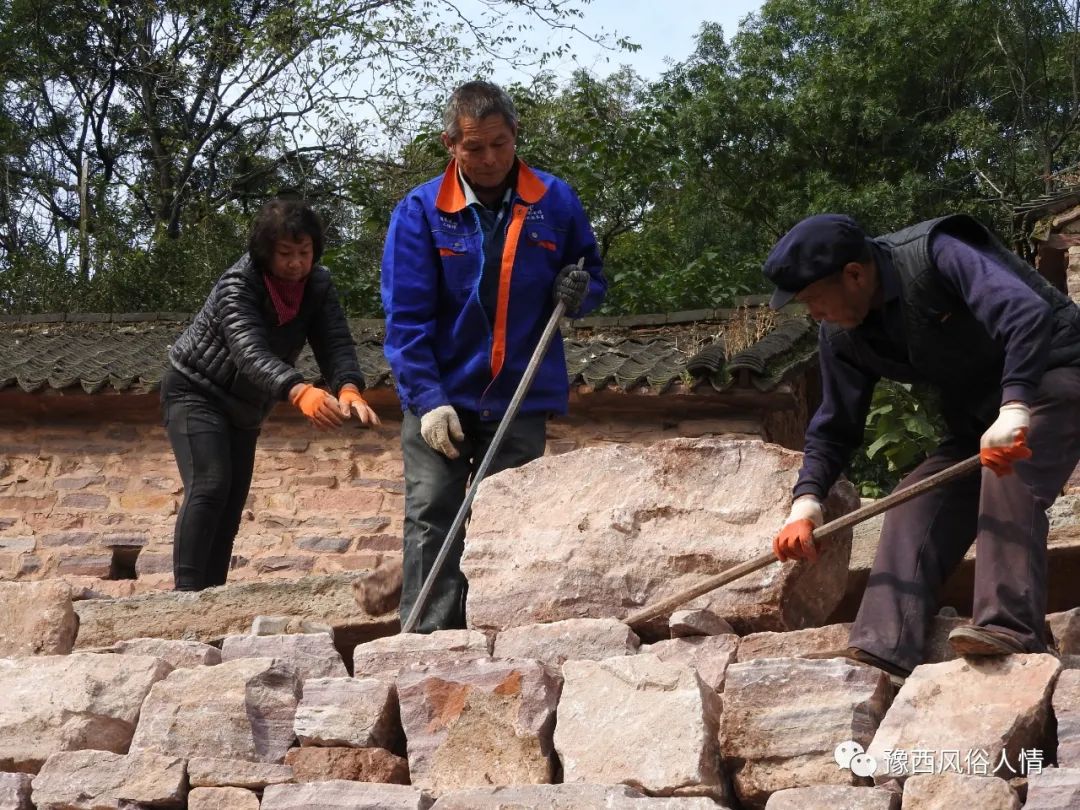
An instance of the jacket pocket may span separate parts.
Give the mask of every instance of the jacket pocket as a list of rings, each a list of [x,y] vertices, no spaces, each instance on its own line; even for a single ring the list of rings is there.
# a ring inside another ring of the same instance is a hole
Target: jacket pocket
[[[564,238],[562,233],[543,223],[532,223],[526,222],[522,230],[522,240],[526,246],[538,249],[557,256],[561,254]]]
[[[461,291],[471,289],[476,283],[482,262],[479,239],[477,235],[452,234],[440,231],[432,231],[432,237],[442,267],[444,282],[449,289]]]

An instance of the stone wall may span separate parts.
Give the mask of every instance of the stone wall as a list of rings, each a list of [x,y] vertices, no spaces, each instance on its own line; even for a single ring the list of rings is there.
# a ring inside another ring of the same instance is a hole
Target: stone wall
[[[171,537],[182,490],[173,455],[159,421],[157,394],[92,395],[31,395],[6,392],[0,399],[0,580],[66,579],[97,594],[122,595],[172,587]],[[368,432],[350,423],[337,432],[320,433],[284,405],[268,420],[259,443],[252,486],[236,544],[230,581],[301,576],[373,567],[381,555],[400,554],[404,489],[399,441],[400,413],[391,393],[376,390],[371,399],[386,424]],[[596,398],[573,408],[570,416],[549,423],[549,454],[611,442],[646,444],[664,438],[718,434],[759,434],[761,419],[718,417],[713,409],[662,401],[666,398],[620,395],[614,407],[596,403]]]

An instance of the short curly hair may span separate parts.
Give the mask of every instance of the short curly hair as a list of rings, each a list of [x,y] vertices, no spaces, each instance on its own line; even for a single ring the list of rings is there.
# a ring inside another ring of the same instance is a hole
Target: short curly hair
[[[311,237],[313,249],[313,262],[318,263],[323,253],[325,240],[323,223],[318,215],[307,202],[295,199],[274,198],[263,205],[255,219],[249,239],[248,251],[252,261],[260,270],[267,271],[271,265],[275,244],[279,239],[299,240],[304,236]]]

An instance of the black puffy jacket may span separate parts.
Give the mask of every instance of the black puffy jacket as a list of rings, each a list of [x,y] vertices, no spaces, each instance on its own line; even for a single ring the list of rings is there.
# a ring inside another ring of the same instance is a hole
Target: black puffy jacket
[[[298,316],[281,326],[262,275],[246,255],[219,278],[199,313],[171,347],[169,357],[173,367],[200,388],[226,404],[235,421],[253,426],[263,422],[275,403],[286,398],[290,389],[304,378],[294,365],[305,342],[309,342],[326,384],[335,395],[344,383],[354,383],[361,391],[366,386],[357,361],[354,342],[327,268],[317,265],[308,277]]]

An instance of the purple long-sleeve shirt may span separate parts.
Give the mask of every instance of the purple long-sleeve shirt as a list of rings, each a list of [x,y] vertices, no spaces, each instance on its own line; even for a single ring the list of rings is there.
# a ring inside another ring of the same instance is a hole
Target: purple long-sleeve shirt
[[[1002,403],[1013,401],[1030,402],[1044,373],[1051,332],[1051,306],[1007,268],[990,252],[943,232],[933,236],[929,250],[943,282],[967,304],[974,317],[1004,349],[1003,370],[1000,381]],[[813,494],[822,499],[863,441],[864,426],[874,387],[882,375],[837,354],[827,340],[819,339],[819,353],[822,378],[822,401],[806,432],[803,465],[793,495]],[[921,381],[924,377],[909,362],[904,328],[899,277],[886,252],[877,249],[875,256],[882,284],[883,302],[854,330],[882,362],[877,365],[888,370],[887,377],[907,382]]]

